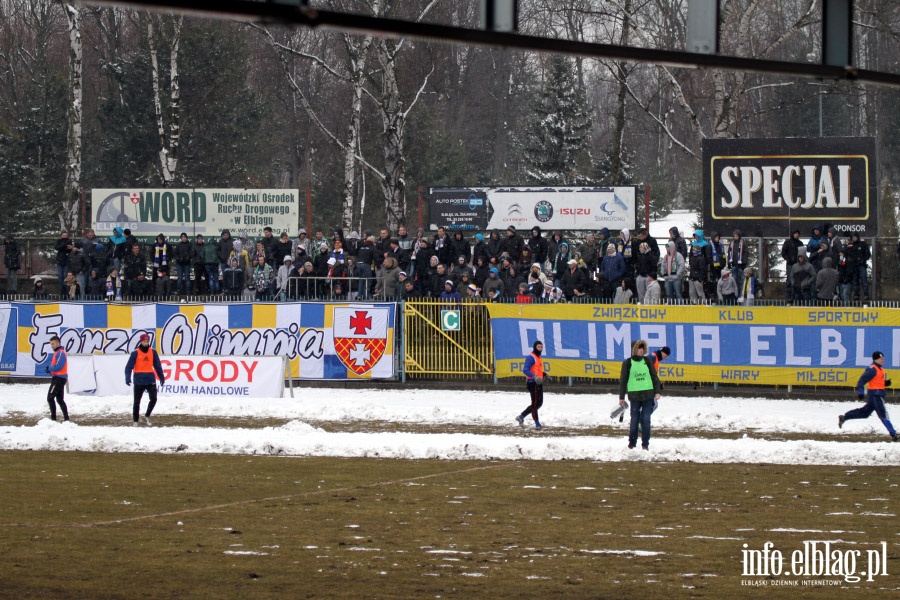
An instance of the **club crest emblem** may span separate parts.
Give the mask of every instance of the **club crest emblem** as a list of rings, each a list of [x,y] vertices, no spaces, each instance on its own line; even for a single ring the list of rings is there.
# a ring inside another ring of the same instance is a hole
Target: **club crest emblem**
[[[343,364],[357,375],[362,375],[370,371],[383,357],[387,344],[388,321],[390,312],[388,308],[344,307],[334,307],[333,312],[333,328],[335,352]]]

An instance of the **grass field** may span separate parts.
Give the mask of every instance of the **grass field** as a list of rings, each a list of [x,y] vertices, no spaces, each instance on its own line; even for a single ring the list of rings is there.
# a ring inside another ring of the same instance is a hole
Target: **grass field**
[[[194,455],[0,451],[0,597],[58,599],[207,598],[807,598],[864,598],[894,594],[900,589],[900,539],[891,504],[900,478],[894,468],[827,467],[637,462],[537,461],[475,462]],[[861,550],[856,572],[866,570],[866,552],[886,541],[887,575],[850,584],[841,577],[744,577],[742,547],[759,551],[769,541],[788,558],[807,540],[828,540],[842,552]],[[774,584],[823,580],[840,586],[790,587]]]

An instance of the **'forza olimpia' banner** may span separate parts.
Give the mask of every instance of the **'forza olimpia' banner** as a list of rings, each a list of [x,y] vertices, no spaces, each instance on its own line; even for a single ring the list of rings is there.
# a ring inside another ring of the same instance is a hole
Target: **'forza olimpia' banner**
[[[900,310],[867,307],[858,309],[773,307],[752,308],[691,306],[551,305],[489,304],[497,377],[521,377],[525,358],[538,338],[544,343],[543,364],[550,376],[618,379],[622,360],[629,356],[632,341],[646,339],[651,350],[669,345],[673,354],[660,365],[660,378],[666,381],[853,387],[876,349],[886,354],[885,370],[900,367]]]
[[[334,380],[390,378],[395,374],[394,348],[396,304],[390,303],[251,303],[187,305],[183,304],[137,304],[133,305],[74,303],[0,303],[0,376],[45,376],[52,352],[49,341],[53,335],[59,335],[64,348],[71,354],[111,354],[130,353],[138,345],[140,334],[150,333],[153,347],[163,356],[283,356],[288,357],[292,378]]]

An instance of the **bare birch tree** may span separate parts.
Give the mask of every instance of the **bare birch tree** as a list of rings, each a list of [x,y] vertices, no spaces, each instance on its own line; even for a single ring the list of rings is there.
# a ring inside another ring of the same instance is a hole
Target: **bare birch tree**
[[[69,36],[69,57],[67,123],[67,158],[63,200],[59,220],[62,229],[76,230],[79,222],[79,210],[81,188],[82,166],[83,72],[83,50],[81,33],[80,9],[71,3],[61,2],[61,6],[66,16]]]
[[[183,16],[173,17],[170,21],[171,29],[165,42],[157,42],[157,29],[161,38],[165,39],[164,26],[169,19],[149,13],[144,15],[146,25],[151,62],[153,99],[159,143],[158,157],[160,162],[160,170],[164,187],[170,187],[176,179],[179,155],[181,110],[178,63],[181,34],[183,23]],[[166,43],[169,54],[169,121],[167,127],[163,107],[160,80],[159,53],[160,43]]]

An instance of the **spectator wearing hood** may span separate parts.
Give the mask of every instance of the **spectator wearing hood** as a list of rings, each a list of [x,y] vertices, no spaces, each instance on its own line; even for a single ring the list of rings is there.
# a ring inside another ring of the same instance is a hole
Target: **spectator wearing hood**
[[[501,280],[503,281],[506,297],[511,298],[515,298],[519,289],[519,284],[524,282],[524,278],[519,272],[515,264],[507,258],[501,264],[506,266],[501,271]]]
[[[483,258],[483,264],[486,265],[489,263],[489,257],[487,244],[484,240],[484,237],[482,233],[476,233],[474,237],[475,241],[474,245],[472,247],[471,264],[475,265],[479,257]]]
[[[735,304],[737,300],[738,288],[734,280],[731,276],[731,271],[727,268],[722,269],[721,277],[717,284],[717,296],[720,302],[729,305]]]
[[[629,228],[623,228],[620,232],[618,237],[613,241],[618,255],[623,259],[626,270],[625,276],[633,279],[634,273],[633,261],[636,248],[633,248],[633,240]]]
[[[189,294],[191,290],[191,270],[193,254],[193,245],[189,240],[186,232],[181,232],[179,241],[175,246],[174,251],[174,255],[176,266],[177,279],[176,286],[176,294]]]
[[[314,269],[317,277],[323,278],[327,276],[328,270],[328,265],[327,263],[330,257],[330,250],[328,245],[323,242],[317,246],[317,252],[313,258]]]
[[[528,247],[531,252],[533,262],[538,263],[543,266],[549,257],[549,246],[548,241],[544,238],[540,226],[534,226],[531,230],[531,236],[528,241]]]
[[[817,272],[821,266],[821,260],[827,248],[823,231],[822,225],[815,224],[812,229],[812,235],[806,245],[808,261]]]
[[[488,263],[485,255],[479,255],[475,260],[473,271],[472,279],[478,288],[482,289],[484,283],[488,277]]]
[[[551,261],[551,267],[554,277],[554,285],[557,287],[562,287],[560,283],[566,270],[570,258],[569,253],[569,243],[564,241],[559,243],[556,254]]]
[[[498,292],[501,296],[504,294],[505,288],[503,281],[499,278],[499,270],[493,266],[488,269],[488,276],[482,287],[483,296],[487,298],[494,298]]]
[[[669,229],[669,235],[670,241],[673,241],[676,245],[677,252],[681,254],[683,258],[687,259],[688,252],[687,245],[679,230],[675,225]]]
[[[816,291],[818,304],[822,306],[831,306],[837,297],[839,281],[839,274],[837,270],[833,268],[833,262],[830,255],[822,259],[822,267],[816,275]]]
[[[803,245],[800,239],[800,229],[796,229],[791,233],[791,237],[787,238],[782,245],[781,255],[785,262],[785,278],[786,282],[785,289],[786,297],[789,301],[793,297],[791,271],[793,267],[797,262],[798,252]]]
[[[566,241],[560,230],[555,230],[551,235],[548,240],[548,260],[553,261],[558,252],[558,248],[560,243]]]
[[[455,259],[460,256],[464,256],[466,260],[466,265],[470,262],[472,254],[470,243],[464,238],[462,231],[455,231],[450,242],[453,259]]]
[[[690,256],[688,260],[688,281],[689,297],[692,304],[702,303],[706,296],[704,285],[707,282],[709,270],[708,272],[707,254],[704,250],[704,246],[700,246],[700,240],[695,238],[692,242]],[[708,242],[705,247],[708,249]]]
[[[106,246],[101,242],[97,241],[91,248],[82,248],[88,260],[91,268],[96,268],[102,277],[105,277],[109,270],[110,260],[106,250]]]
[[[791,272],[792,281],[793,299],[795,303],[805,304],[811,302],[813,295],[813,288],[816,277],[816,272],[814,268],[807,259],[807,253],[806,248],[802,247],[798,249],[798,260]]]
[[[458,284],[461,279],[462,274],[464,273],[468,274],[471,280],[472,271],[467,262],[467,255],[460,254],[457,258],[456,263],[450,268],[449,279],[453,280],[455,284]]]
[[[47,289],[44,285],[43,279],[39,276],[35,276],[34,279],[34,285],[31,297],[32,300],[41,301],[45,301],[48,297],[48,293]]]
[[[308,237],[307,230],[304,228],[300,228],[298,232],[298,238],[296,242],[295,250],[295,254],[297,254],[297,249],[302,248],[305,255],[311,255],[311,248],[312,248],[310,239]]]
[[[233,255],[229,258],[228,267],[223,271],[222,278],[223,294],[227,297],[238,299],[240,298],[245,288],[245,270],[240,266],[238,257]]]
[[[101,300],[105,297],[106,279],[97,268],[91,267],[90,275],[86,282],[85,295],[89,300]]]
[[[741,289],[743,278],[743,271],[749,264],[749,246],[743,237],[740,229],[733,230],[733,238],[729,247],[727,255],[728,259],[728,265],[731,270],[731,275],[739,289]]]
[[[4,263],[7,273],[7,293],[16,295],[17,291],[18,276],[17,274],[20,267],[20,253],[17,243],[11,236],[7,235],[4,239]]]
[[[122,266],[122,262],[128,251],[127,240],[121,227],[116,226],[109,238],[106,245],[107,254],[111,259],[117,270],[121,270]]]
[[[238,267],[242,269],[244,273],[244,282],[249,287],[252,280],[254,266],[252,265],[249,253],[241,240],[234,240],[232,244],[232,251],[228,258],[227,262],[230,266],[232,258],[237,258],[238,262]]]
[[[507,227],[505,238],[504,236],[501,242],[501,251],[508,253],[513,263],[517,263],[519,259],[524,243],[523,239],[517,232],[515,226],[511,225]]]
[[[541,263],[535,262],[530,267],[526,281],[529,285],[530,290],[534,295],[539,296],[543,293],[543,286],[548,280],[542,270]]]
[[[839,252],[844,247],[834,227],[829,227],[825,237],[825,243],[827,248],[824,254],[823,258],[828,257],[832,258],[832,265],[836,264]]]
[[[673,240],[669,240],[666,244],[666,254],[660,258],[659,265],[659,271],[661,280],[665,283],[666,296],[669,301],[674,300],[680,301],[683,297],[682,288],[682,284],[685,272],[685,260],[681,253],[677,251],[677,243]]]
[[[356,257],[362,240],[361,239],[359,233],[355,231],[351,231],[346,240],[344,244],[344,250],[346,254]]]

